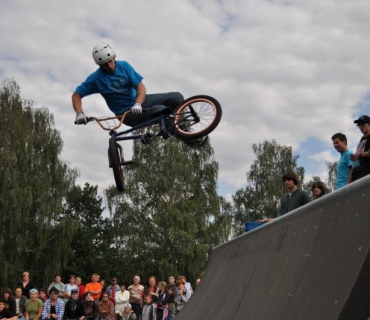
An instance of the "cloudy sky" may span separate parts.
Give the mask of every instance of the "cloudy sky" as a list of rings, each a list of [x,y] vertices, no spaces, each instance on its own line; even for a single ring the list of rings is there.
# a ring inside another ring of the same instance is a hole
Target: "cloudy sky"
[[[299,164],[306,168],[306,177],[317,175],[326,179],[325,161],[335,161],[339,155],[333,150],[330,137],[338,131],[347,134],[350,149],[354,149],[361,135],[352,121],[361,114],[369,114],[370,62],[370,2],[366,0],[312,0],[308,1],[272,0],[205,0],[107,1],[87,0],[75,1],[69,0],[57,1],[1,0],[0,5],[0,80],[13,77],[21,88],[22,98],[35,100],[36,107],[48,107],[55,117],[56,126],[64,141],[63,159],[80,170],[79,183],[99,184],[102,190],[114,181],[107,163],[106,155],[108,135],[95,124],[84,126],[74,126],[75,115],[71,105],[71,95],[77,86],[96,68],[91,55],[92,47],[101,42],[109,43],[116,52],[118,60],[127,60],[143,77],[148,93],[179,91],[186,97],[199,94],[211,95],[219,100],[223,108],[223,118],[219,126],[211,135],[212,143],[219,166],[219,193],[228,196],[247,183],[245,175],[254,159],[251,144],[273,139],[283,145],[291,145],[300,156]],[[110,114],[102,98],[96,95],[83,99],[85,114],[100,116]],[[131,154],[131,145],[125,144],[127,157]]]

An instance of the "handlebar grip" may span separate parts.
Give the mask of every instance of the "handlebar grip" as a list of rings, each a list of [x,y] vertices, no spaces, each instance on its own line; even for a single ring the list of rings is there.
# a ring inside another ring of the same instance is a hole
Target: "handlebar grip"
[[[85,125],[90,122],[95,120],[94,119],[93,117],[88,117],[87,119],[87,123],[83,124]],[[77,123],[78,122],[74,121],[74,124],[77,125]]]

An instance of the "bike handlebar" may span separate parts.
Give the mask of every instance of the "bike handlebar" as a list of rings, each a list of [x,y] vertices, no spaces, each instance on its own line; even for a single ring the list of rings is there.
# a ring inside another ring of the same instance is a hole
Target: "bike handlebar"
[[[87,118],[87,122],[86,124],[93,121],[96,121],[100,126],[103,130],[108,130],[106,131],[114,130],[118,129],[122,124],[124,120],[127,115],[133,113],[130,111],[131,110],[127,111],[122,115],[118,116],[106,117],[89,117]],[[112,128],[102,124],[102,122],[105,122],[110,120],[114,120],[116,119],[120,119],[118,124]],[[77,125],[76,120],[74,123]]]

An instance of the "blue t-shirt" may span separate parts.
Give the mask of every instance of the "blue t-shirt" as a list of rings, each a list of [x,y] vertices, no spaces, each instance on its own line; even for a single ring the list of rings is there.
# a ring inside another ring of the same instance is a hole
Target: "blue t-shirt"
[[[121,115],[122,114],[133,106],[135,102],[137,93],[136,89],[140,82],[142,81],[143,77],[135,71],[131,65],[125,61],[116,61],[116,70],[112,73],[107,73],[101,67],[93,73],[80,85],[76,88],[76,92],[82,97],[97,93],[101,94],[105,100],[110,110],[117,115]]]
[[[349,172],[351,167],[352,167],[352,161],[349,156],[353,153],[348,149],[344,152],[343,152],[337,166],[337,181],[335,189],[338,189],[346,185],[348,181]]]

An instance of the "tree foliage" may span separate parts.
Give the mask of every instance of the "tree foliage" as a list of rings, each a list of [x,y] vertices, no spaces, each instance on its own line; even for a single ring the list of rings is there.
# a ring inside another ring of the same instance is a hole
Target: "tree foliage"
[[[329,192],[335,191],[334,190],[336,185],[337,177],[337,168],[338,162],[331,162],[327,161],[326,164],[328,171],[328,178],[326,182],[326,186]]]
[[[102,199],[98,194],[98,186],[92,186],[86,182],[83,188],[77,185],[72,187],[66,197],[65,205],[60,219],[69,221],[76,226],[70,245],[71,252],[68,263],[63,269],[63,274],[67,277],[71,274],[76,274],[86,280],[90,279],[92,273],[97,272],[104,278],[108,276],[113,276],[117,270],[115,270],[116,256],[115,249],[113,245],[113,236],[111,230],[111,222],[109,218],[103,216],[104,208],[102,203]]]
[[[301,182],[304,178],[304,168],[297,165],[297,161],[299,157],[298,155],[293,155],[292,147],[282,146],[277,143],[275,139],[271,141],[265,141],[259,144],[253,144],[252,148],[256,158],[247,174],[247,187],[239,189],[233,196],[234,208],[234,231],[236,235],[243,233],[245,223],[249,221],[253,221],[264,218],[276,217],[282,195],[285,193],[284,186],[281,179],[283,174],[287,172],[295,172],[298,176]]]
[[[38,109],[33,107],[33,102],[21,99],[19,86],[12,80],[7,80],[2,83],[0,90],[0,162],[0,205],[2,213],[0,227],[0,281],[3,285],[18,283],[21,274],[25,269],[33,270],[32,277],[41,281],[52,278],[53,274],[65,264],[70,251],[69,243],[74,229],[65,221],[58,221],[58,216],[61,210],[64,198],[69,189],[74,183],[77,173],[59,158],[63,145],[59,132],[55,129],[53,115],[46,109]]]
[[[60,157],[63,146],[60,134],[55,128],[53,116],[46,108],[41,109],[35,108],[33,102],[21,99],[19,86],[12,80],[6,80],[0,87],[0,193],[0,283],[5,286],[13,286],[19,282],[22,271],[29,270],[33,281],[41,286],[51,282],[56,272],[61,272],[67,280],[71,272],[87,280],[93,272],[99,272],[103,278],[117,276],[120,280],[131,281],[133,275],[138,274],[145,279],[152,274],[163,280],[169,275],[185,274],[192,281],[205,269],[212,248],[244,232],[244,223],[267,217],[275,217],[282,196],[285,192],[281,177],[285,172],[294,171],[302,182],[304,178],[304,168],[297,165],[298,155],[294,155],[291,147],[281,146],[274,140],[252,145],[256,158],[246,175],[248,184],[233,195],[233,205],[217,194],[218,166],[210,143],[200,149],[190,147],[177,139],[156,139],[147,146],[135,140],[133,152],[135,164],[124,168],[126,191],[122,193],[117,192],[114,185],[105,191],[109,215],[105,210],[102,199],[98,194],[98,187],[87,183],[83,186],[76,185],[77,170],[70,168]],[[336,178],[336,163],[327,163],[329,173],[327,183],[328,190],[334,190]],[[302,187],[309,188],[317,176]]]
[[[125,171],[127,188],[124,193],[118,194],[113,187],[107,191],[108,206],[113,220],[115,243],[119,248],[120,260],[120,270],[131,275],[137,273],[146,276],[154,274],[165,280],[169,274],[185,273],[190,279],[194,279],[204,270],[211,248],[227,240],[229,236],[230,222],[230,212],[221,210],[221,203],[217,193],[217,184],[218,166],[213,157],[213,150],[209,144],[200,149],[192,149],[179,140],[173,138],[169,140],[156,139],[149,145],[143,145],[139,142],[134,142],[134,165]]]

